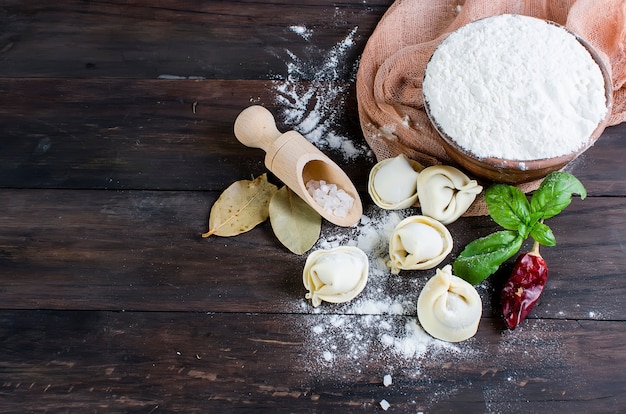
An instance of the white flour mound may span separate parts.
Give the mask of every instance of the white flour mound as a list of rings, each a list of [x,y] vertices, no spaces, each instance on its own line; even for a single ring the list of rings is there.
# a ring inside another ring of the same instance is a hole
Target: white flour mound
[[[493,157],[524,161],[560,156],[585,148],[590,135],[607,113],[604,79],[601,70],[588,51],[574,36],[562,28],[539,19],[517,15],[499,15],[471,23],[450,34],[435,51],[427,67],[423,90],[431,115],[445,132],[459,145],[479,157]]]

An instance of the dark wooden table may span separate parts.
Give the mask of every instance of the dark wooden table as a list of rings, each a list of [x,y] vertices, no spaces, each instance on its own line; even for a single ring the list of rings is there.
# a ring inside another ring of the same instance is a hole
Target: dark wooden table
[[[0,412],[6,412],[307,412],[382,412],[381,400],[389,401],[389,412],[532,412],[605,413],[626,411],[626,284],[624,280],[626,261],[626,126],[609,127],[597,144],[576,162],[572,170],[590,192],[587,200],[576,199],[566,211],[550,221],[558,246],[543,249],[552,276],[541,300],[522,328],[507,332],[496,308],[497,277],[479,288],[485,309],[477,336],[452,348],[429,340],[426,349],[410,355],[396,343],[408,337],[402,330],[417,318],[411,305],[401,312],[350,312],[351,307],[325,304],[316,310],[305,301],[301,275],[306,255],[293,255],[277,241],[268,222],[238,237],[202,239],[210,208],[228,184],[265,173],[262,151],[242,146],[231,131],[238,112],[252,104],[263,104],[275,114],[281,130],[306,128],[285,110],[285,87],[318,91],[309,104],[329,98],[335,111],[323,111],[329,130],[360,148],[355,157],[329,147],[327,153],[343,167],[361,190],[367,212],[374,208],[364,188],[373,159],[365,151],[356,111],[355,68],[366,41],[392,0],[275,2],[271,1],[0,1]],[[374,285],[381,297],[415,300],[430,272],[407,272]],[[488,217],[464,218],[449,226],[455,240],[453,258],[468,241],[498,228]],[[343,231],[324,221],[322,238]],[[383,376],[391,375],[394,383],[384,387]],[[335,72],[326,70],[336,56]]]

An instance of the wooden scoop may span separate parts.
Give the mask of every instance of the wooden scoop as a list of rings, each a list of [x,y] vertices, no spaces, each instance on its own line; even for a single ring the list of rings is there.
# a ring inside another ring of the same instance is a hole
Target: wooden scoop
[[[296,131],[289,131],[283,134],[277,129],[273,115],[264,107],[256,105],[247,108],[241,112],[235,121],[234,132],[237,139],[246,146],[263,149],[266,153],[265,164],[268,169],[323,217],[332,223],[341,226],[350,226],[356,224],[362,216],[362,204],[354,185],[344,171],[328,157]],[[354,199],[354,204],[345,217],[339,217],[327,211],[315,200],[310,196],[305,184],[311,180],[324,181],[328,184],[335,184],[338,188],[342,189]]]

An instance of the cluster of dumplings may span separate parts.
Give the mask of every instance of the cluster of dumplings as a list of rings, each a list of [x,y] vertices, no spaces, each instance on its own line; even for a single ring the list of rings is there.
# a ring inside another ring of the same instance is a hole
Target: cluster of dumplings
[[[424,168],[421,164],[409,159],[404,154],[393,158],[386,159],[376,164],[370,172],[368,190],[374,202],[383,209],[401,209],[410,207],[419,202],[423,215],[410,217],[404,220],[395,228],[390,238],[388,266],[393,274],[398,274],[400,270],[411,270],[430,269],[442,262],[452,249],[452,238],[445,225],[453,222],[466,212],[483,188],[476,181],[472,180],[459,170],[451,166],[440,165]]]
[[[423,214],[433,218],[444,224],[449,224],[453,222],[466,212],[482,189],[480,185],[455,167],[444,165],[437,165],[424,168],[421,164],[409,159],[402,154],[394,158],[389,158],[379,162],[372,168],[369,178],[368,191],[373,201],[380,207],[384,209],[402,209],[414,205],[418,200]]]
[[[451,234],[445,225],[453,222],[466,212],[482,189],[479,184],[454,167],[440,165],[425,168],[416,162],[402,155],[379,162],[370,173],[368,190],[375,203],[383,209],[405,209],[419,203],[423,214],[406,217],[394,229],[389,240],[389,258],[386,263],[392,274],[398,274],[402,270],[423,270],[435,268],[450,254],[453,244]],[[425,285],[419,296],[417,306],[418,319],[425,330],[435,338],[451,342],[462,341],[471,337],[476,333],[482,312],[482,302],[475,288],[467,282],[453,275],[451,266],[447,265],[442,269],[437,269],[435,275]],[[360,248],[351,246],[341,246],[331,249],[314,251],[307,258],[303,273],[303,281],[307,292],[305,296],[316,307],[323,302],[340,303],[350,301],[363,291],[368,280],[369,258]]]

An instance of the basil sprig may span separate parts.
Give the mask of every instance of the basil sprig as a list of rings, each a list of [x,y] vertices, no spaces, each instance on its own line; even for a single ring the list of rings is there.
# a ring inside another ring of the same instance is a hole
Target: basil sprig
[[[571,174],[563,172],[553,172],[546,177],[529,201],[527,197],[519,188],[504,184],[493,185],[484,192],[489,213],[493,220],[504,229],[470,242],[454,261],[454,274],[473,284],[478,284],[497,271],[500,265],[517,253],[526,239],[530,236],[541,245],[552,246],[556,244],[554,233],[543,221],[558,214],[570,204],[573,194],[578,194],[583,200],[586,196],[586,190],[580,181]]]

